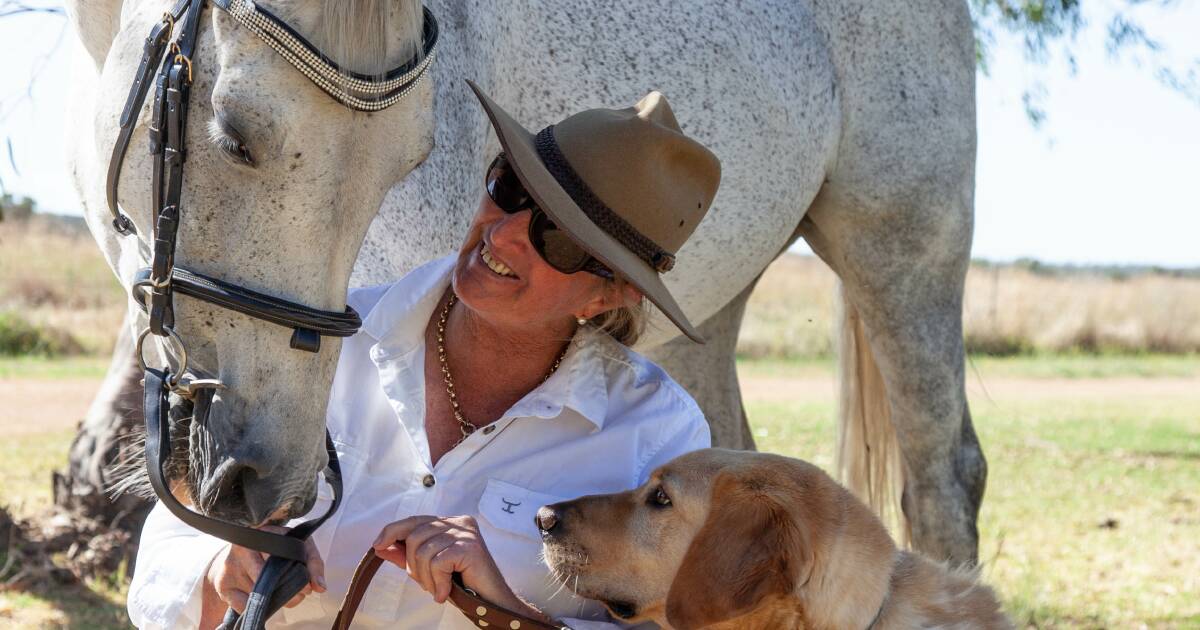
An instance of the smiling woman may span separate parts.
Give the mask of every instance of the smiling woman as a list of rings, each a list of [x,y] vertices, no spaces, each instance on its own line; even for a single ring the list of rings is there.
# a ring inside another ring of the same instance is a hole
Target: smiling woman
[[[474,623],[445,603],[454,572],[479,596],[531,620],[568,619],[573,627],[612,628],[603,604],[557,592],[549,570],[540,559],[540,542],[533,516],[539,506],[569,497],[632,488],[659,463],[711,443],[708,426],[696,403],[663,370],[630,349],[644,321],[644,299],[657,304],[689,337],[700,338],[660,280],[716,195],[721,167],[712,152],[683,134],[665,98],[655,91],[625,110],[585,110],[533,135],[475,88],[504,148],[485,173],[478,208],[457,254],[429,262],[395,283],[350,292],[349,305],[363,315],[362,329],[342,346],[326,420],[342,468],[343,508],[306,543],[310,585],[275,620],[284,627],[327,626],[348,587],[353,564],[372,538],[376,554],[390,563],[363,602],[359,620],[377,626],[468,628]],[[159,507],[148,517],[129,602],[133,620],[144,626],[215,625],[227,605],[240,611],[264,566],[256,551],[208,539]],[[217,117],[214,132],[235,156],[246,149]],[[305,519],[324,513],[337,498],[325,491]],[[203,580],[191,572],[207,566]],[[168,594],[162,584],[180,585]]]

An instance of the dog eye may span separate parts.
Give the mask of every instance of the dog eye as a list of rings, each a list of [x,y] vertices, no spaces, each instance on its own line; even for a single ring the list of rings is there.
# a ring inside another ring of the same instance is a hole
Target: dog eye
[[[660,486],[650,497],[650,503],[659,506],[664,507],[672,505],[671,499]]]

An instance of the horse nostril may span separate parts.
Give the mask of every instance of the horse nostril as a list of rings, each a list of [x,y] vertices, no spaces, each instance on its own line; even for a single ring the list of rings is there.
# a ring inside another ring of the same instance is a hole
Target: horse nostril
[[[547,534],[553,531],[559,525],[559,515],[553,507],[549,506],[543,506],[538,511],[536,515],[535,520],[539,529],[543,534]]]

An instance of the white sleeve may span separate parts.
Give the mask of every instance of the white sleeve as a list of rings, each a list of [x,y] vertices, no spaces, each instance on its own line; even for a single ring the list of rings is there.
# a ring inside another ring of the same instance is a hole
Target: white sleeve
[[[143,630],[173,629],[198,626],[200,621],[203,579],[213,559],[228,543],[193,529],[172,515],[161,503],[157,503],[150,512],[142,530],[134,573],[127,600],[127,610],[133,625]]]

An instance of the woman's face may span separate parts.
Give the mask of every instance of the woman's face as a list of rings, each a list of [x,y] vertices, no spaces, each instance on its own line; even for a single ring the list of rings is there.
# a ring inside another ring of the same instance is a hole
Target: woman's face
[[[587,272],[564,274],[551,267],[534,248],[527,235],[532,212],[525,210],[512,214],[504,213],[485,192],[460,252],[453,275],[454,289],[460,300],[476,314],[491,324],[510,328],[551,329],[560,328],[579,317],[588,319],[608,310],[636,302],[640,295],[631,287],[620,293],[613,291],[606,279]]]

